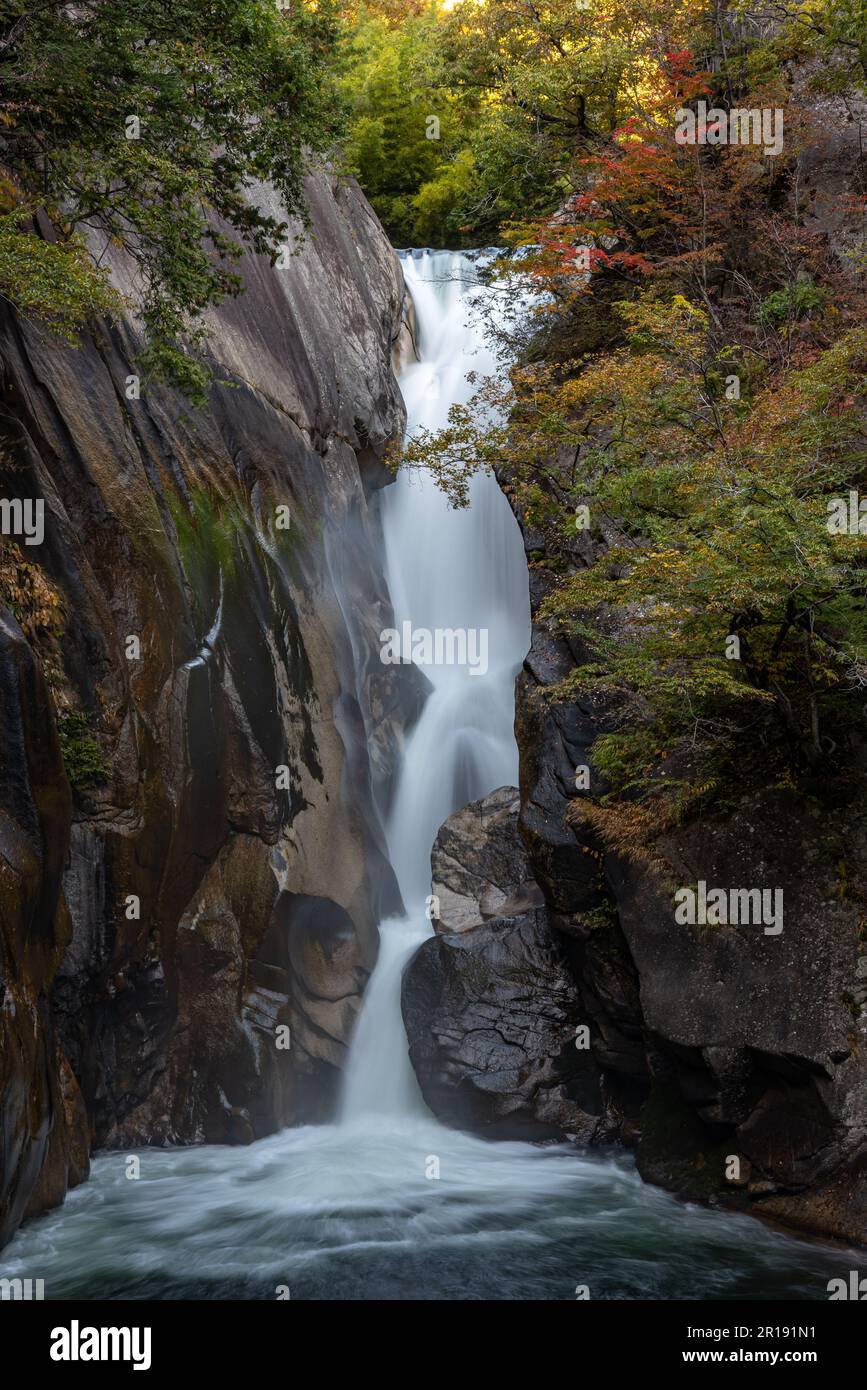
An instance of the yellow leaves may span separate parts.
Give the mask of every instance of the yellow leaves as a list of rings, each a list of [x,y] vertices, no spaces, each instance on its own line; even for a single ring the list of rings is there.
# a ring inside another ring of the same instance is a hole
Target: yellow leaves
[[[17,544],[4,543],[0,553],[0,601],[11,610],[28,638],[43,656],[46,648],[53,648],[62,631],[65,618],[61,596],[38,566],[24,559]]]

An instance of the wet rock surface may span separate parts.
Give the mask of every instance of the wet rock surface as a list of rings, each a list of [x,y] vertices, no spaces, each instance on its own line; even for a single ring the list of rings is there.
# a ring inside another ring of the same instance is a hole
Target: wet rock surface
[[[789,793],[771,791],[743,799],[736,813],[685,826],[660,842],[671,878],[608,855],[606,870],[616,898],[619,921],[638,972],[653,1089],[642,1119],[638,1163],[644,1177],[681,1191],[727,1201],[733,1188],[747,1203],[798,1226],[849,1239],[867,1240],[862,1183],[867,1132],[867,1073],[864,1060],[863,981],[863,918],[856,903],[841,887],[840,868],[859,875],[864,859],[864,820],[859,810],[838,818]],[[780,887],[784,909],[781,933],[767,935],[762,925],[679,925],[673,918],[673,885],[701,880],[730,886],[770,882]],[[738,1159],[739,1173],[727,1178],[731,1157]]]
[[[544,906],[544,899],[532,876],[532,870],[518,831],[519,794],[516,788],[505,787],[453,814],[441,828],[432,851],[432,892],[439,904],[439,917],[434,920],[435,930],[444,933],[462,931],[495,917],[515,916]]]
[[[405,423],[390,358],[402,326],[403,284],[398,263],[359,189],[322,173],[307,180],[312,224],[302,251],[281,270],[251,255],[241,265],[248,292],[210,316],[215,385],[203,410],[146,381],[129,398],[138,336],[132,320],[84,339],[79,349],[58,345],[3,307],[1,318],[3,494],[45,499],[45,539],[36,558],[64,613],[60,650],[47,688],[37,654],[7,615],[0,630],[2,678],[0,801],[4,886],[0,972],[0,1241],[27,1212],[52,1204],[86,1171],[88,1147],[203,1141],[246,1143],[287,1123],[323,1118],[332,1103],[359,1001],[377,952],[377,921],[400,906],[381,831],[402,739],[422,706],[425,683],[412,668],[381,665],[378,633],[392,621],[371,494],[389,479],[381,454]],[[99,753],[100,774],[66,780],[56,730],[72,710],[79,743]],[[272,190],[258,189],[256,198],[276,212]],[[130,270],[118,262],[114,279],[126,289]]]
[[[72,930],[61,886],[71,818],[71,796],[52,719],[48,691],[41,671],[17,622],[5,611],[0,614],[0,719],[4,735],[0,770],[0,1114],[0,1240],[24,1218],[54,1204],[88,1172],[89,1130],[78,1086],[64,1055],[47,994]]]
[[[494,1138],[545,1139],[569,1133],[589,1142],[601,1125],[604,1107],[599,1088],[599,1071],[580,1029],[587,1021],[579,989],[570,970],[566,943],[551,931],[545,909],[533,905],[542,895],[529,876],[529,863],[518,829],[519,798],[516,788],[502,788],[451,816],[440,830],[432,856],[433,892],[440,896],[441,914],[436,935],[424,943],[403,973],[402,1004],[412,1062],[427,1104],[443,1122]]]
[[[596,788],[603,784],[590,755],[595,738],[611,729],[616,712],[587,697],[552,702],[545,693],[589,658],[584,650],[534,625],[532,646],[516,688],[516,728],[521,756],[520,828],[533,874],[545,894],[548,926],[567,942],[570,971],[589,1023],[605,1116],[592,1141],[617,1137],[635,1148],[641,1175],[685,1197],[764,1213],[808,1231],[867,1242],[863,1181],[867,1151],[867,1075],[865,1071],[865,905],[861,891],[867,829],[859,788],[864,773],[828,779],[815,799],[777,789],[730,788],[724,808],[692,817],[648,846],[623,849],[601,843],[585,813],[575,769],[590,767]],[[676,891],[703,882],[729,891],[764,885],[782,893],[784,924],[780,934],[766,934],[761,923],[688,925],[676,921]],[[537,560],[560,542],[524,526],[527,556]],[[531,600],[535,614],[551,583],[542,568],[531,569]],[[571,565],[589,562],[585,537],[572,542]]]

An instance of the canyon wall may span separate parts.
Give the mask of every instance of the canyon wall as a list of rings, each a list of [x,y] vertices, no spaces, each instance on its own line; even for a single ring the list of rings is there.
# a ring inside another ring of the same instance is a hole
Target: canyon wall
[[[591,754],[596,739],[622,727],[616,697],[551,698],[551,690],[595,657],[581,641],[557,637],[538,614],[559,577],[600,561],[623,538],[610,518],[595,518],[593,532],[568,530],[561,524],[576,460],[572,448],[548,461],[536,514],[553,520],[530,526],[517,506],[530,572],[534,635],[516,691],[516,733],[521,757],[520,786],[462,810],[443,827],[433,854],[434,893],[442,891],[443,913],[437,934],[423,945],[406,972],[402,998],[412,1057],[426,1101],[446,1123],[496,1137],[573,1138],[583,1144],[632,1146],[642,1177],[684,1197],[755,1212],[811,1232],[867,1243],[867,816],[867,737],[863,724],[831,725],[824,762],[795,788],[755,756],[736,761],[712,799],[693,798],[679,821],[654,836],[639,832],[628,792],[608,802],[617,831],[602,839],[591,811],[609,789]],[[845,220],[848,201],[860,187],[863,113],[841,101],[813,102],[829,136],[802,163],[804,226],[843,267],[850,252]],[[766,888],[783,895],[783,928],[677,921],[675,893],[701,883],[727,891]],[[564,371],[618,342],[609,303],[624,292],[618,279],[599,273],[593,291],[569,325]],[[661,770],[676,780],[690,764],[672,754]],[[617,637],[610,613],[595,615],[607,635]]]
[[[7,539],[0,585],[0,894],[0,1241],[86,1176],[90,1149],[155,1143],[248,1142],[287,1124],[329,1116],[360,998],[377,953],[377,920],[400,904],[381,829],[404,731],[419,712],[423,682],[411,668],[381,666],[378,633],[392,621],[369,496],[389,479],[382,451],[402,431],[405,414],[390,362],[403,308],[403,276],[378,222],[357,187],[322,172],[306,181],[310,223],[301,251],[283,269],[250,255],[240,265],[247,291],[209,316],[215,385],[203,410],[135,377],[138,330],[132,318],[67,347],[2,307],[0,314],[0,465],[3,497],[45,502],[44,540]],[[116,260],[112,275],[122,290],[133,288],[130,266]],[[260,187],[255,198],[279,215],[273,191]]]
[[[433,853],[433,890],[440,898],[442,919],[404,972],[403,1008],[412,1059],[426,1102],[444,1123],[492,1138],[569,1139],[585,1146],[629,1145],[643,1177],[688,1199],[760,1213],[809,1232],[867,1242],[867,946],[862,885],[867,861],[862,740],[852,740],[852,770],[830,773],[815,800],[780,788],[729,787],[724,806],[689,817],[650,846],[603,844],[585,816],[575,769],[592,766],[591,746],[617,713],[588,699],[550,700],[546,692],[589,658],[586,652],[535,622],[532,646],[517,684],[516,730],[521,756],[521,788],[505,788],[453,815],[440,831]],[[767,935],[761,925],[680,924],[675,917],[675,891],[701,881],[728,889],[770,883],[784,895],[783,931]],[[561,542],[527,527],[524,533],[530,563]],[[534,566],[530,583],[534,615],[553,580]],[[588,562],[587,535],[572,542],[572,564]]]

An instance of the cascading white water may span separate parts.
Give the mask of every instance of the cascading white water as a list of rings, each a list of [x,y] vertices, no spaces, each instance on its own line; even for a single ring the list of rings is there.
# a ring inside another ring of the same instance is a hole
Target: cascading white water
[[[424,905],[430,890],[430,851],[439,826],[456,809],[517,778],[517,750],[514,738],[514,681],[530,641],[529,595],[522,541],[514,517],[493,476],[477,476],[471,481],[469,509],[456,512],[430,477],[404,474],[381,496],[386,565],[397,630],[468,632],[467,650],[487,657],[475,665],[431,664],[423,668],[433,687],[420,720],[408,740],[387,834],[391,857],[408,915],[382,924],[380,956],[368,988],[347,1071],[342,1118],[351,1122],[371,1113],[396,1115],[423,1108],[408,1060],[400,1004],[400,979],[407,959],[431,931]],[[404,259],[405,278],[416,307],[421,361],[411,364],[400,380],[408,412],[408,431],[445,426],[451,404],[467,402],[472,391],[467,374],[493,372],[495,364],[472,302],[481,290],[472,261],[461,254],[424,252]]]
[[[516,780],[516,752],[511,730],[514,675],[528,644],[527,582],[517,527],[493,479],[475,479],[468,513],[452,512],[430,482],[405,476],[383,494],[383,523],[396,619],[419,629],[488,627],[490,647],[486,676],[451,667],[426,668],[434,689],[408,745],[387,835],[408,916],[382,925],[380,958],[370,981],[347,1072],[340,1123],[287,1130],[243,1149],[216,1147],[140,1151],[140,1180],[128,1182],[125,1151],[95,1157],[90,1180],[70,1194],[64,1206],[27,1225],[0,1256],[0,1277],[44,1278],[49,1299],[273,1298],[288,1285],[293,1299],[573,1299],[576,1284],[586,1284],[597,1299],[824,1299],[827,1279],[864,1266],[863,1256],[796,1241],[742,1217],[689,1207],[640,1181],[629,1158],[583,1157],[567,1147],[488,1142],[442,1127],[424,1107],[411,1069],[400,1009],[400,979],[407,958],[431,930],[424,913],[431,843],[449,812],[490,789]],[[460,256],[420,253],[404,261],[420,319],[423,357],[402,379],[412,426],[443,424],[451,402],[467,398],[466,371],[487,371],[491,364],[480,335],[465,319],[474,294],[472,264]]]
[[[461,666],[435,665],[424,667],[434,689],[408,747],[389,830],[391,856],[407,905],[429,893],[431,846],[441,823],[459,806],[517,778],[517,751],[514,738],[514,681],[531,641],[527,570],[519,528],[493,476],[477,476],[471,481],[469,509],[456,512],[430,478],[405,474],[382,495],[387,574],[399,627],[405,620],[418,630],[456,629],[483,635],[487,645],[487,669],[484,675]],[[461,255],[427,253],[405,260],[405,275],[418,312],[421,362],[411,365],[400,380],[408,411],[408,430],[444,427],[451,404],[467,402],[473,389],[466,374],[492,372],[495,366],[480,324],[472,315],[474,299],[486,291],[477,285],[473,263]]]

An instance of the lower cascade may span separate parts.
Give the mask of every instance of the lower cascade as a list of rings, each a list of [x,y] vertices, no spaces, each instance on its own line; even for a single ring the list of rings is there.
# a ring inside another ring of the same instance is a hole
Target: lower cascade
[[[387,828],[388,847],[407,913],[380,924],[381,945],[351,1048],[339,1114],[334,1124],[290,1129],[243,1149],[212,1146],[140,1151],[140,1175],[132,1182],[126,1153],[97,1156],[90,1181],[71,1193],[65,1205],[25,1227],[3,1254],[2,1276],[36,1278],[50,1273],[52,1298],[397,1299],[813,1299],[825,1297],[827,1280],[847,1276],[853,1256],[782,1235],[749,1218],[688,1206],[641,1182],[629,1156],[583,1156],[570,1146],[486,1141],[446,1128],[427,1112],[410,1065],[400,1005],[401,976],[408,960],[430,932],[430,849],[440,825],[453,811],[499,787],[517,784],[518,756],[513,734],[513,686],[529,643],[527,572],[517,524],[493,476],[473,479],[470,509],[456,513],[428,477],[403,475],[381,495],[381,519],[395,619],[391,660],[420,659],[431,688],[421,716],[408,738]],[[404,273],[415,304],[420,357],[401,378],[411,428],[445,425],[451,404],[470,398],[467,374],[494,367],[472,307],[484,290],[471,256],[425,251],[404,256]]]

